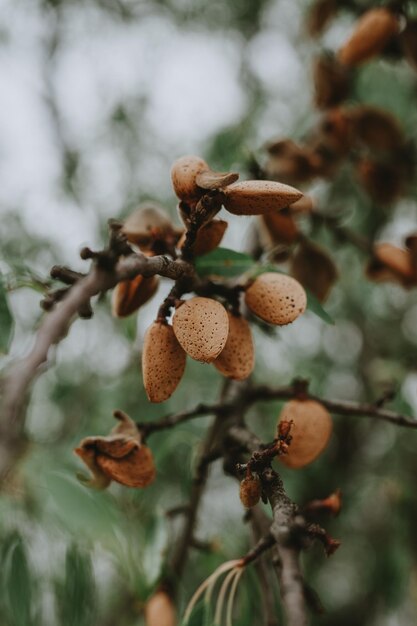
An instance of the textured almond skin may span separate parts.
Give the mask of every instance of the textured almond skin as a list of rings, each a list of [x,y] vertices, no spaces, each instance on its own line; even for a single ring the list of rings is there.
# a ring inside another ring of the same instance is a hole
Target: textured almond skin
[[[240,486],[240,499],[245,508],[251,508],[255,506],[259,501],[261,496],[261,484],[259,479],[256,475],[256,477],[247,477],[241,481]]]
[[[291,323],[305,311],[307,303],[306,293],[301,285],[294,278],[278,273],[267,272],[257,277],[255,281],[247,288],[245,295],[245,300],[248,308],[260,318],[269,323],[279,325],[285,325]]]
[[[171,169],[171,178],[174,191],[178,198],[184,202],[191,204],[195,203],[203,195],[204,191],[196,184],[196,177],[203,172],[210,169],[208,165],[202,158],[195,156],[183,156],[175,161]]]
[[[392,12],[385,8],[377,8],[367,11],[358,21],[354,31],[348,40],[339,51],[338,56],[340,62],[345,65],[350,66],[356,66],[366,61],[381,52],[390,39],[399,32],[399,23],[396,17]]]
[[[291,432],[292,440],[288,447],[288,453],[279,457],[279,460],[288,467],[293,468],[301,468],[315,460],[323,451],[327,445],[331,435],[333,427],[332,419],[326,408],[318,402],[311,400],[292,400],[284,405],[279,418],[279,422],[284,421],[292,421]]]
[[[246,319],[240,316],[236,316],[228,311],[229,325],[229,332],[225,347],[217,358],[213,363],[216,368],[226,377],[236,380],[244,380],[250,375],[254,367],[254,346],[250,326]]]
[[[146,626],[176,626],[176,614],[174,605],[171,599],[167,593],[163,591],[156,591],[147,602],[145,608],[145,618]]]
[[[178,341],[187,354],[195,360],[208,363],[217,358],[225,346],[229,330],[229,319],[224,306],[212,299],[201,297],[194,297],[177,308],[173,318],[173,328]]]
[[[193,254],[196,256],[207,254],[218,247],[228,226],[227,222],[223,220],[215,219],[203,225],[199,230],[197,234],[196,240],[192,248]],[[177,246],[181,249],[185,242],[186,235],[184,233]]]
[[[139,275],[133,279],[120,282],[114,289],[112,295],[112,313],[114,317],[125,317],[130,315],[151,299],[158,289],[160,279],[156,276],[146,277]]]
[[[126,236],[129,242],[133,243],[140,246],[142,250],[147,250],[147,244],[155,238],[155,236],[164,237],[173,232],[173,225],[167,213],[162,208],[155,204],[149,202],[140,206],[128,216],[123,225],[122,231]]]
[[[225,196],[224,203],[225,208],[230,212],[237,215],[258,215],[284,208],[295,202],[302,197],[302,193],[293,187],[276,182],[270,181],[257,180],[253,181],[247,181],[237,182],[229,186],[224,189]]]
[[[96,462],[104,474],[113,480],[125,486],[140,488],[146,487],[154,481],[156,473],[152,452],[147,446],[136,443],[131,452],[121,458],[99,453],[96,454]]]
[[[144,385],[148,398],[152,402],[157,403],[162,402],[168,399],[176,389],[182,378],[185,369],[186,361],[186,354],[178,342],[173,329],[170,325],[158,322],[154,322],[148,329],[145,335],[142,357],[142,369]]]

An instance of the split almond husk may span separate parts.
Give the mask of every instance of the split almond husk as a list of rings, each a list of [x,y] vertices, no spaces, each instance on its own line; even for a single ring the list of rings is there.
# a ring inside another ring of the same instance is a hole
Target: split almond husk
[[[229,324],[229,332],[225,346],[218,357],[213,362],[214,366],[226,377],[236,380],[243,380],[249,377],[254,367],[254,346],[250,326],[246,319],[228,312]]]
[[[155,403],[163,402],[169,398],[175,390],[180,382],[184,373],[186,362],[186,355],[179,343],[171,326],[163,322],[155,321],[148,329],[145,335],[142,357],[142,370],[144,386],[149,400]]]
[[[192,247],[192,253],[196,256],[201,256],[210,252],[218,247],[223,237],[228,226],[226,221],[218,219],[214,219],[205,224],[198,230],[195,243]],[[186,240],[186,234],[185,232],[178,243],[178,246],[181,250]]]
[[[237,215],[259,215],[286,207],[301,198],[303,194],[295,188],[277,182],[260,180],[236,182],[224,189],[225,198],[224,203],[225,208],[230,212]]]
[[[148,202],[141,205],[133,212],[128,216],[123,225],[122,231],[126,236],[129,242],[139,246],[143,250],[150,250],[155,240],[162,240],[174,236],[176,232],[171,220],[165,210],[154,203]]]
[[[332,259],[326,251],[321,247],[309,241],[303,241],[299,246],[291,262],[291,275],[318,298],[319,302],[324,302],[327,298],[332,288],[338,277],[338,271]]]
[[[204,160],[197,156],[188,155],[180,158],[175,161],[171,169],[171,177],[172,183],[175,193],[179,199],[188,204],[194,205],[205,192],[197,184],[196,180],[197,176],[206,171],[210,170],[209,166]]]
[[[195,297],[183,303],[176,309],[173,319],[173,328],[178,341],[187,354],[195,360],[208,363],[216,359],[224,348],[227,340],[229,329],[229,318],[223,305],[213,299],[202,297]]]
[[[371,9],[366,12],[357,22],[354,30],[351,36],[339,51],[338,56],[341,63],[347,66],[356,66],[379,54],[393,37],[399,33],[399,22],[395,14],[388,9],[382,7]]]
[[[378,282],[395,282],[399,283],[405,287],[409,287],[417,283],[417,275],[413,263],[413,257],[410,250],[405,250],[389,243],[379,243],[374,245],[373,256],[366,269],[367,276],[372,280]]]
[[[307,299],[305,291],[298,281],[291,277],[280,273],[267,272],[257,277],[253,283],[246,289],[245,296],[245,301],[249,309],[256,315],[268,323],[279,325],[285,325],[291,323],[296,319],[305,311],[307,303]]]
[[[240,499],[244,507],[249,509],[255,506],[259,502],[261,495],[262,488],[260,480],[258,476],[250,476],[242,480],[240,484]]]
[[[142,444],[139,432],[132,419],[121,411],[113,413],[120,422],[107,437],[88,437],[82,440],[74,452],[82,459],[92,472],[93,476],[91,480],[82,478],[83,482],[95,488],[105,488],[112,480],[129,487],[145,487],[152,483],[156,475],[152,452],[147,446]]]
[[[114,317],[124,317],[129,316],[150,300],[156,292],[159,286],[159,280],[158,276],[145,277],[140,274],[133,279],[120,282],[114,289],[112,295],[112,313]]]
[[[284,405],[279,418],[279,423],[283,421],[292,422],[291,429],[291,441],[288,447],[286,454],[279,456],[279,460],[288,467],[293,468],[300,468],[305,466],[312,462],[321,454],[328,444],[333,428],[332,418],[327,410],[323,405],[316,401],[307,399],[303,400],[294,399],[288,402]]]
[[[150,597],[145,606],[145,620],[146,626],[176,626],[177,623],[175,607],[171,598],[164,590],[158,590]]]
[[[201,188],[205,190],[212,190],[221,189],[237,181],[239,177],[239,174],[235,172],[220,173],[210,169],[202,172],[196,176],[196,184]]]

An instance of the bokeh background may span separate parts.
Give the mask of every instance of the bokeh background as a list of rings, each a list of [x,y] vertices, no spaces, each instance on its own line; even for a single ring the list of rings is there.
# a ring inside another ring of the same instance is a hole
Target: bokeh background
[[[0,158],[1,268],[15,325],[9,351],[0,357],[2,367],[28,351],[41,318],[39,281],[45,280],[53,264],[65,264],[84,272],[87,266],[77,255],[82,246],[101,247],[106,239],[107,218],[122,218],[141,201],[155,199],[176,217],[176,202],[170,185],[169,166],[180,154],[201,154],[214,168],[246,171],[253,154],[261,159],[263,144],[273,138],[301,139],[319,116],[313,105],[312,58],[321,48],[336,49],[351,29],[355,14],[343,9],[318,41],[309,39],[304,26],[308,1],[296,0],[33,0],[0,1]],[[112,410],[119,407],[141,422],[194,406],[199,400],[216,401],[222,380],[215,368],[188,361],[186,375],[174,397],[161,406],[147,402],[140,375],[142,337],[170,283],[164,283],[162,292],[131,319],[113,320],[108,299],[97,303],[92,321],[78,320],[52,357],[52,366],[34,385],[25,429],[30,443],[0,497],[0,623],[6,626],[131,626],[143,624],[142,608],[162,571],[179,522],[166,517],[165,511],[187,500],[196,452],[210,417],[151,438],[158,470],[157,483],[142,492],[113,485],[106,493],[88,490],[75,478],[81,463],[71,452],[83,436],[107,433],[112,426]],[[369,418],[335,417],[335,435],[323,457],[302,471],[281,470],[289,494],[298,504],[342,488],[345,503],[341,516],[327,526],[343,545],[328,562],[317,547],[304,556],[307,580],[318,592],[328,613],[311,619],[319,625],[409,626],[417,622],[416,459],[416,434]],[[338,242],[322,227],[313,237],[327,247],[339,269],[340,278],[325,307],[337,323],[330,327],[310,312],[272,337],[255,328],[257,364],[254,379],[273,385],[288,384],[295,375],[310,378],[313,392],[337,399],[373,400],[391,386],[398,392],[391,406],[413,415],[417,410],[417,297],[398,285],[371,285],[364,273],[365,255],[350,245]],[[251,542],[235,482],[214,465],[204,503],[198,537],[213,543],[212,553],[193,551],[181,589],[181,607],[197,586],[222,561],[244,554]],[[342,209],[344,224],[368,237],[397,244],[417,226],[416,186],[389,208],[380,209],[368,198],[347,166],[330,181],[317,181],[306,187],[326,213]],[[376,59],[356,73],[352,101],[374,103],[396,114],[409,139],[417,139],[417,73],[402,59]],[[261,624],[259,584],[252,571],[242,579],[235,624],[242,626]],[[260,438],[271,440],[280,403],[262,403],[250,411],[249,422]],[[250,220],[228,215],[229,228],[223,245],[243,250]]]

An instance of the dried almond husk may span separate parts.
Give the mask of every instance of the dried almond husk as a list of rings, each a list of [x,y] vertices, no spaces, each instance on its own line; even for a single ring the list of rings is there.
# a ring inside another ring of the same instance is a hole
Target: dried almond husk
[[[192,205],[196,204],[204,193],[203,189],[197,185],[196,178],[202,173],[210,170],[208,164],[200,157],[191,155],[187,155],[176,160],[172,166],[171,171],[171,178],[174,191],[178,198],[185,203]]]
[[[304,240],[300,244],[291,261],[291,275],[318,298],[319,302],[324,302],[327,298],[332,288],[338,277],[338,271],[332,259],[327,252],[323,248],[312,242]]]
[[[279,461],[288,467],[293,468],[300,468],[305,466],[314,461],[325,449],[329,441],[333,428],[332,418],[326,408],[320,403],[316,401],[308,399],[304,400],[295,399],[288,402],[284,405],[280,414],[278,424],[283,421],[292,422],[291,433],[292,438],[287,450],[287,453],[279,456]]]
[[[259,218],[260,235],[267,249],[273,247],[277,244],[282,244],[289,245],[295,242],[299,236],[299,229],[292,215],[288,212],[280,211],[274,211],[261,216]]]
[[[383,7],[370,9],[362,15],[356,23],[354,30],[351,36],[341,48],[338,53],[339,62],[347,66],[356,66],[379,54],[393,37],[399,33],[399,22],[396,15],[388,9]]]
[[[334,154],[342,157],[348,153],[352,146],[353,140],[352,123],[349,110],[343,107],[336,107],[328,110],[324,115],[321,122],[319,131],[324,145]]]
[[[226,377],[236,380],[243,380],[249,377],[253,370],[254,366],[254,345],[250,325],[244,317],[228,312],[229,324],[229,332],[225,346],[218,356],[213,362],[214,366]]]
[[[272,142],[266,145],[269,155],[264,167],[264,171],[267,178],[275,181],[279,181],[291,185],[304,183],[308,181],[316,175],[316,160],[314,155],[309,148],[300,146],[291,140],[285,139]]]
[[[314,207],[314,202],[312,196],[305,195],[294,203],[290,204],[288,208],[291,213],[296,215],[299,214],[310,214]]]
[[[321,109],[327,109],[338,105],[346,99],[349,94],[350,86],[350,73],[345,66],[341,65],[333,56],[326,54],[317,58],[314,64],[313,73],[316,106]]]
[[[237,215],[260,215],[272,211],[281,209],[298,200],[303,194],[295,188],[277,182],[260,180],[248,181],[236,182],[224,189],[224,206],[230,212]]]
[[[176,626],[177,623],[175,607],[171,597],[165,590],[158,590],[147,600],[145,607],[145,620],[146,626]]]
[[[352,122],[355,139],[366,145],[369,149],[377,151],[393,151],[399,148],[404,142],[404,135],[400,126],[396,118],[390,113],[371,105],[360,105],[350,110],[350,118]]]
[[[166,323],[158,321],[154,321],[148,329],[145,335],[142,356],[142,372],[144,385],[148,398],[151,402],[158,403],[167,400],[175,390],[180,382],[184,373],[186,362],[186,354],[178,342],[172,327]]]
[[[249,309],[256,315],[268,323],[279,325],[285,325],[291,323],[306,310],[307,300],[305,291],[298,281],[291,277],[283,274],[271,272],[266,272],[257,277],[253,283],[246,289],[245,296],[245,302]]]
[[[380,162],[366,158],[359,161],[356,165],[356,170],[359,182],[374,201],[379,204],[384,205],[389,205],[400,197],[404,190],[406,172],[402,167],[401,162]]]
[[[115,286],[112,295],[112,313],[114,317],[124,317],[129,316],[150,300],[156,292],[159,286],[159,276],[146,277],[139,275],[132,279],[122,281]]]
[[[255,475],[246,477],[241,481],[240,486],[240,499],[244,507],[249,509],[255,506],[259,502],[261,495],[262,488],[261,486],[261,482],[258,476]]]
[[[147,202],[142,204],[133,212],[128,216],[123,225],[122,231],[126,236],[129,242],[139,246],[142,251],[150,251],[155,240],[164,240],[167,238],[178,238],[177,232],[173,225],[169,216],[163,208],[156,204],[151,202]]]
[[[195,242],[191,249],[194,256],[201,256],[210,252],[218,247],[228,226],[226,221],[218,219],[214,219],[205,224],[198,230]],[[184,245],[186,238],[186,233],[184,233],[178,243],[178,246],[181,250]]]
[[[224,173],[216,172],[210,169],[201,172],[201,173],[196,176],[196,183],[199,188],[206,190],[214,190],[221,189],[237,181],[239,177],[239,174],[235,172],[228,172]]]
[[[178,306],[173,317],[173,328],[178,341],[187,354],[195,360],[208,363],[217,358],[225,346],[229,330],[229,319],[224,306],[211,298],[199,297],[194,297]]]
[[[410,250],[405,250],[389,243],[375,243],[373,250],[373,257],[369,262],[366,269],[367,276],[372,280],[378,282],[395,282],[399,283],[405,287],[409,287],[417,283],[417,277]]]

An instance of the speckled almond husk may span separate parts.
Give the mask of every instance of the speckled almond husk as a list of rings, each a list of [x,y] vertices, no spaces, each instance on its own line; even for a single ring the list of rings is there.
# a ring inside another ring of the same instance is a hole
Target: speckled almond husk
[[[143,488],[148,486],[154,481],[156,473],[152,452],[147,446],[134,441],[131,450],[125,455],[120,457],[117,453],[117,441],[114,440],[114,449],[106,447],[106,453],[101,453],[100,443],[98,442],[96,457],[96,461],[102,472],[112,480],[129,487]]]
[[[307,300],[306,294],[300,283],[293,278],[289,276],[277,273],[268,272],[258,276],[252,284],[247,289],[245,293],[245,300],[248,307],[253,313],[265,321],[272,324],[283,325],[289,324],[299,317],[306,310]]]
[[[144,277],[138,274],[134,279],[123,281],[117,284],[112,293],[112,313],[114,317],[126,317],[132,314],[151,299],[156,292],[159,286],[159,280],[158,276]]]
[[[196,240],[192,248],[193,254],[196,256],[207,254],[218,247],[228,226],[226,221],[218,219],[214,219],[202,226],[197,233]],[[184,233],[177,246],[181,249],[185,243],[186,233]]]
[[[321,404],[313,400],[292,400],[286,403],[283,408],[279,417],[279,422],[284,421],[293,421],[290,432],[292,439],[289,445],[287,454],[279,456],[279,460],[288,467],[293,468],[300,468],[305,466],[312,462],[321,454],[328,444],[333,428],[332,418],[326,408]]]
[[[203,172],[210,169],[208,165],[204,160],[197,156],[188,155],[181,157],[174,162],[171,169],[171,178],[174,191],[178,198],[184,202],[190,204],[195,204],[205,191],[199,187],[196,182],[196,177]]]
[[[255,506],[259,502],[261,495],[261,483],[258,477],[257,476],[253,477],[247,477],[241,481],[240,486],[240,492],[239,490],[240,499],[244,507],[249,509]]]
[[[169,398],[175,390],[180,382],[184,373],[186,362],[186,354],[176,338],[173,328],[167,324],[155,321],[148,329],[145,335],[142,357],[142,370],[144,386],[149,400],[155,403],[163,402]]]
[[[225,346],[229,330],[229,321],[227,313],[223,305],[213,299],[201,297],[195,297],[182,304],[177,308],[173,318],[173,329],[180,344],[187,354],[195,360],[208,363],[217,358]]]
[[[229,324],[229,331],[225,347],[217,358],[213,362],[214,366],[226,377],[236,380],[243,380],[249,377],[254,367],[254,345],[250,326],[246,319],[228,312]]]
[[[397,282],[407,287],[417,284],[417,274],[413,262],[413,258],[411,252],[388,243],[377,243],[373,249],[373,257],[369,262],[366,268],[366,274],[371,280],[379,282]]]
[[[301,198],[303,194],[298,190],[293,187],[278,182],[259,180],[247,181],[237,182],[225,188],[224,191],[225,196],[224,203],[225,208],[230,212],[237,215],[259,215],[284,208]]]
[[[175,607],[171,598],[165,591],[159,590],[152,595],[146,603],[145,608],[145,620],[146,626],[176,626],[177,623]]]
[[[141,205],[127,217],[123,224],[122,231],[126,236],[129,242],[134,244],[140,246],[142,251],[148,250],[148,249],[157,237],[161,239],[173,234],[175,230],[170,218],[164,209],[158,205],[150,202]]]
[[[347,66],[356,66],[379,54],[393,37],[399,33],[399,22],[396,16],[389,9],[381,7],[368,10],[358,21],[351,36],[338,52],[338,58],[341,63]]]

